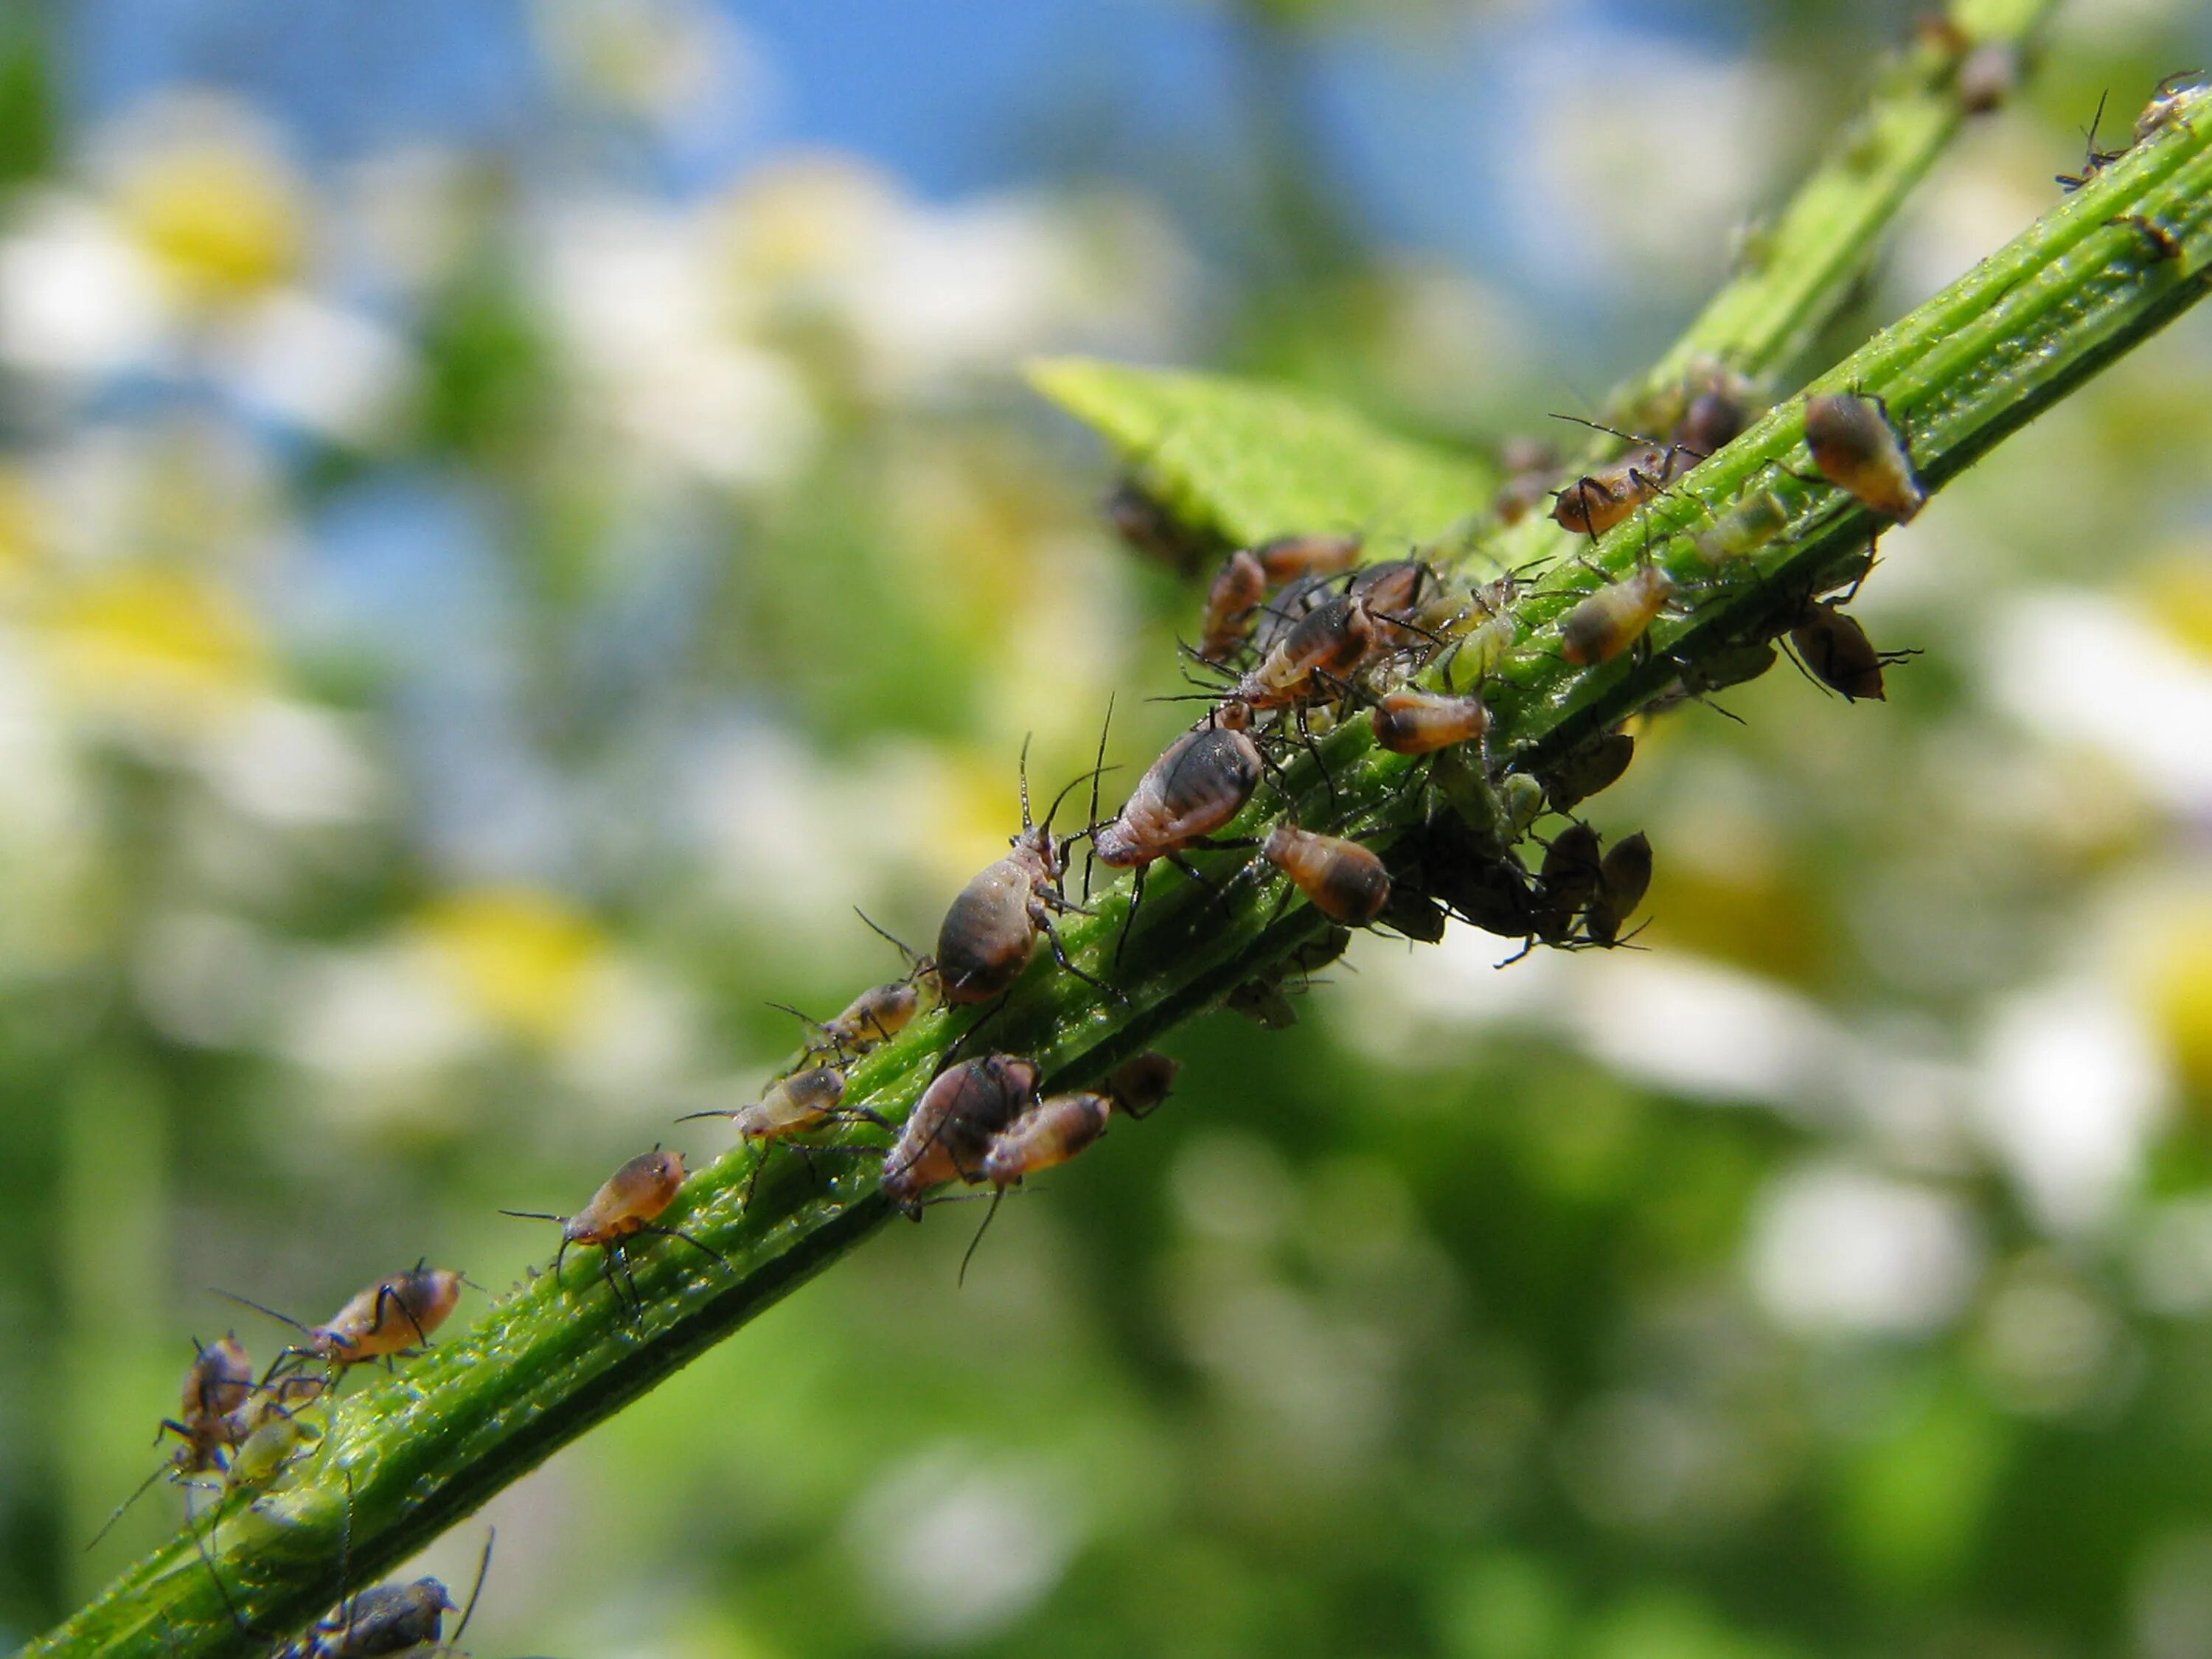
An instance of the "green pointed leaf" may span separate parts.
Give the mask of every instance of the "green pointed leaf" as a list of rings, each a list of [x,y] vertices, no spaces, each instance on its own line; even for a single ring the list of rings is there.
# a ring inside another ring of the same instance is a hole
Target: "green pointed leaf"
[[[1328,398],[1287,386],[1235,378],[1063,357],[1030,364],[1028,376],[1038,391],[1101,433],[1119,449],[1145,489],[1183,520],[1244,545],[1295,531],[1355,530],[1382,544],[1433,541],[1484,512],[1498,482],[1490,468],[1474,459],[1389,433]]]

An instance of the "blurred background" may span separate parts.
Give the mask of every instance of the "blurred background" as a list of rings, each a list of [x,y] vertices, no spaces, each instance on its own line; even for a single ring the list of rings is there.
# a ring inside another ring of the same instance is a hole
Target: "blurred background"
[[[1025,356],[1068,349],[1296,378],[1404,429],[1484,452],[1643,366],[1726,270],[1732,236],[1828,143],[1912,8],[1771,0],[1302,0],[762,1],[18,0],[0,34],[0,1645],[42,1629],[176,1525],[164,1488],[88,1555],[82,1541],[147,1472],[193,1334],[283,1341],[209,1286],[321,1318],[358,1285],[423,1255],[503,1285],[551,1243],[495,1208],[573,1209],[617,1161],[663,1136],[703,1159],[728,1137],[672,1114],[746,1098],[795,1037],[770,997],[824,1014],[898,965],[852,905],[918,943],[1009,828],[1022,735],[1052,781],[1079,769],[1113,690],[1121,760],[1149,757],[1194,590],[1112,542],[1095,514],[1108,459],[1018,385]],[[1431,950],[1366,937],[1279,1035],[1219,1013],[1180,1034],[1181,1097],[1006,1209],[963,1291],[963,1212],[884,1237],[494,1504],[501,1544],[468,1644],[478,1655],[1127,1654],[1719,1659],[1832,1655],[2212,1656],[2212,309],[2127,360],[1895,532],[1857,610],[1882,645],[1924,647],[1880,706],[1827,700],[1787,672],[1661,721],[1594,821],[1658,849],[1649,951],[1532,957],[1468,930]],[[2190,0],[2077,0],[2027,98],[1972,129],[1923,192],[1820,368],[2047,209],[2104,88],[2120,135],[2160,75],[2212,60],[2212,18]],[[459,1590],[482,1542],[472,1522],[426,1559]]]

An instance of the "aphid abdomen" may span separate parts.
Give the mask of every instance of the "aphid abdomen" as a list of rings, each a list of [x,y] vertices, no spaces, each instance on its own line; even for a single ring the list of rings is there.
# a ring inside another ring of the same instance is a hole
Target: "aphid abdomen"
[[[1030,911],[1034,888],[1027,872],[1011,857],[988,866],[969,883],[948,909],[940,929],[935,959],[945,1000],[954,1006],[988,1001],[1011,987],[1026,967],[1036,938]]]
[[[460,1274],[447,1270],[421,1269],[380,1281],[355,1296],[330,1323],[317,1334],[320,1355],[343,1366],[404,1352],[428,1339],[452,1312],[462,1285]]]
[[[1807,400],[1806,441],[1820,472],[1831,483],[1849,492],[1871,511],[1900,524],[1910,520],[1924,503],[1928,495],[1912,465],[1907,447],[1879,400],[1848,392],[1823,394]]]
[[[1771,492],[1762,492],[1741,501],[1707,528],[1689,538],[1701,557],[1716,564],[1747,555],[1769,543],[1788,526],[1787,510],[1781,500]]]
[[[629,1160],[600,1188],[586,1208],[567,1224],[563,1233],[569,1243],[601,1244],[629,1237],[659,1217],[674,1199],[686,1176],[679,1154],[657,1150]]]
[[[1872,644],[1861,624],[1834,604],[1811,605],[1791,629],[1790,641],[1804,664],[1817,678],[1850,700],[1886,700],[1882,655]]]
[[[1095,1092],[1055,1096],[1040,1102],[991,1139],[980,1170],[983,1179],[1001,1188],[1029,1176],[1064,1164],[1085,1151],[1104,1133],[1111,1110],[1109,1098]]]
[[[1261,849],[1264,856],[1282,869],[1313,906],[1334,921],[1357,926],[1372,921],[1389,901],[1390,878],[1378,856],[1353,841],[1310,832],[1286,823],[1276,825]]]
[[[1208,662],[1221,663],[1236,652],[1251,635],[1255,611],[1263,602],[1269,583],[1260,560],[1251,551],[1240,550],[1231,554],[1212,583],[1206,604],[1199,656]]]
[[[1146,1051],[1123,1063],[1108,1078],[1104,1091],[1120,1109],[1133,1118],[1144,1118],[1166,1100],[1182,1068],[1181,1063],[1156,1051]]]
[[[1462,743],[1480,740],[1488,730],[1489,713],[1479,696],[1449,696],[1401,687],[1385,695],[1370,711],[1370,723],[1379,746],[1406,756],[1424,754]]]
[[[1620,655],[1643,636],[1664,608],[1675,589],[1672,580],[1658,567],[1646,564],[1625,579],[1597,589],[1574,607],[1560,623],[1563,656],[1569,663],[1595,666]]]
[[[1305,576],[1329,577],[1348,570],[1357,562],[1364,544],[1359,537],[1309,534],[1275,538],[1252,551],[1268,586],[1280,586]]]
[[[981,1179],[981,1163],[993,1137],[1013,1121],[1034,1097],[1039,1072],[1034,1063],[1017,1056],[995,1054],[953,1065],[934,1079],[918,1100],[884,1161],[882,1191],[896,1203],[909,1206],[927,1189],[955,1178],[973,1183]]]
[[[1584,927],[1592,939],[1609,945],[1616,941],[1621,924],[1638,908],[1648,891],[1653,872],[1652,854],[1648,837],[1640,831],[1617,842],[1601,860],[1595,893],[1585,912]]]

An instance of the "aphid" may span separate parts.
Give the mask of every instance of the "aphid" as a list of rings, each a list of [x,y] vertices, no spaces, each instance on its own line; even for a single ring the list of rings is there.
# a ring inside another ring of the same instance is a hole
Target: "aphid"
[[[1913,467],[1908,449],[1881,399],[1849,392],[1823,394],[1807,399],[1805,438],[1819,471],[1829,482],[1848,491],[1869,510],[1899,523],[1908,522],[1927,501],[1927,491]]]
[[[411,1583],[380,1585],[364,1589],[337,1606],[310,1631],[301,1642],[284,1649],[283,1659],[368,1659],[438,1643],[441,1639],[443,1613],[459,1610],[439,1580],[426,1577]]]
[[[319,1376],[293,1375],[273,1380],[232,1414],[235,1448],[224,1474],[227,1489],[248,1489],[268,1484],[297,1452],[321,1437],[325,1411],[321,1401],[330,1385]]]
[[[1231,989],[1223,999],[1222,1006],[1271,1030],[1286,1030],[1297,1023],[1297,1012],[1279,977],[1265,975],[1243,982]]]
[[[1182,1063],[1156,1051],[1144,1050],[1109,1073],[1104,1088],[1118,1109],[1133,1119],[1143,1120],[1167,1099],[1182,1069]]]
[[[1571,610],[1559,623],[1564,659],[1577,665],[1592,665],[1612,660],[1641,641],[1674,595],[1676,585],[1662,568],[1647,562],[1640,564],[1630,575],[1597,588]]]
[[[1882,669],[1920,653],[1916,648],[1882,652],[1874,647],[1861,624],[1841,608],[1841,600],[1808,605],[1791,628],[1790,638],[1800,660],[1819,680],[1853,702],[1863,699],[1886,700]]]
[[[1348,592],[1366,611],[1374,632],[1370,655],[1383,651],[1407,648],[1429,637],[1416,620],[1423,606],[1425,592],[1437,586],[1437,574],[1424,560],[1408,559],[1375,563],[1361,568],[1352,580]]]
[[[1440,942],[1446,932],[1449,917],[1445,906],[1431,896],[1404,880],[1394,880],[1387,902],[1379,914],[1380,921],[1407,939],[1429,945]]]
[[[2021,62],[2017,46],[2008,41],[1990,41],[1972,49],[1960,64],[1955,81],[1961,111],[1967,115],[1988,114],[2002,107],[2018,85]]]
[[[1267,599],[1255,617],[1251,643],[1255,654],[1263,659],[1284,641],[1310,611],[1339,593],[1340,588],[1332,579],[1318,575],[1297,578]]]
[[[1303,576],[1328,577],[1341,574],[1357,564],[1364,541],[1358,536],[1304,534],[1276,538],[1252,550],[1269,586],[1279,586]]]
[[[1530,912],[1532,897],[1528,878],[1516,858],[1500,850],[1490,836],[1473,828],[1455,813],[1438,816],[1422,827],[1418,851],[1420,884],[1455,915],[1483,930],[1510,938],[1526,938],[1531,932]]]
[[[228,1292],[219,1293],[292,1326],[307,1337],[307,1344],[284,1349],[270,1368],[271,1378],[290,1361],[313,1358],[341,1368],[379,1358],[389,1360],[414,1352],[416,1344],[428,1345],[430,1334],[450,1316],[465,1281],[458,1272],[428,1267],[420,1261],[413,1270],[384,1279],[356,1294],[325,1325],[312,1327]]]
[[[1101,503],[1100,512],[1111,529],[1133,548],[1182,575],[1194,575],[1209,550],[1218,544],[1211,535],[1179,520],[1169,507],[1132,479],[1126,478],[1118,483]]]
[[[178,1418],[161,1419],[155,1439],[173,1432],[183,1443],[113,1511],[86,1547],[95,1547],[138,1498],[166,1475],[179,1480],[225,1467],[229,1453],[243,1437],[244,1428],[237,1415],[254,1389],[251,1357],[232,1333],[214,1342],[195,1346],[195,1357],[184,1378]]]
[[[1370,720],[1377,744],[1385,750],[1404,755],[1422,755],[1463,743],[1480,741],[1491,723],[1488,710],[1479,695],[1449,696],[1402,686],[1385,694],[1370,710]]]
[[[2166,126],[2178,126],[2186,130],[2189,125],[2181,112],[2204,71],[2192,68],[2170,75],[2156,84],[2154,94],[2137,118],[2133,132],[2134,142],[2140,144]]]
[[[1224,663],[1244,645],[1252,632],[1255,613],[1265,599],[1269,582],[1260,560],[1249,550],[1239,550],[1230,554],[1210,586],[1203,615],[1198,656],[1208,663]]]
[[[1787,526],[1789,516],[1785,504],[1771,492],[1761,492],[1741,500],[1705,530],[1693,533],[1689,538],[1701,557],[1717,565],[1748,555],[1776,538]]]
[[[2097,149],[2096,137],[2108,94],[2101,93],[2091,125],[2085,135],[2085,157],[2080,175],[2058,174],[2054,177],[2068,194],[2082,188],[2100,172],[2125,154],[2125,149],[2106,151]]]
[[[1633,757],[1636,740],[1629,732],[1613,732],[1584,743],[1540,775],[1547,803],[1555,811],[1566,813],[1584,799],[1609,787],[1624,775]]]
[[[1595,537],[1627,519],[1636,509],[1662,492],[1705,458],[1677,445],[1650,445],[1577,478],[1555,494],[1553,520],[1568,531]]]
[[[1067,900],[1060,885],[1066,868],[1067,840],[1053,836],[1050,826],[1061,803],[1082,779],[1073,781],[1056,796],[1042,825],[1032,824],[1025,767],[1027,745],[1025,742],[1021,774],[1022,832],[1011,839],[1011,853],[979,872],[957,896],[942,921],[935,957],[939,987],[946,1002],[957,1006],[988,1002],[1011,988],[1030,963],[1040,933],[1048,939],[1061,968],[1101,989],[1109,988],[1071,962],[1051,919],[1053,913],[1081,910]]]
[[[1147,770],[1116,816],[1097,828],[1091,838],[1097,860],[1112,868],[1141,868],[1164,857],[1183,865],[1181,855],[1188,848],[1209,847],[1209,835],[1232,821],[1248,803],[1262,777],[1263,763],[1256,743],[1232,718],[1228,725],[1211,718],[1176,740]]]
[[[1309,831],[1286,823],[1276,825],[1262,845],[1262,855],[1283,871],[1313,906],[1332,920],[1356,927],[1373,921],[1389,902],[1391,879],[1380,857],[1356,842]]]
[[[842,1073],[830,1066],[815,1066],[773,1080],[759,1101],[731,1109],[714,1109],[683,1115],[678,1122],[710,1116],[726,1116],[745,1141],[773,1142],[812,1129],[839,1115],[846,1083]]]
[[[1583,926],[1589,939],[1608,946],[1617,942],[1620,926],[1642,902],[1651,880],[1653,863],[1649,839],[1640,831],[1616,843],[1601,860],[1595,893],[1584,911]]]
[[[1255,711],[1286,707],[1312,698],[1316,678],[1342,684],[1366,661],[1376,640],[1375,624],[1365,605],[1350,595],[1334,595],[1309,609],[1255,668],[1233,686],[1224,701],[1241,703]]]
[[[500,1212],[512,1217],[553,1221],[562,1225],[563,1236],[552,1271],[557,1285],[568,1249],[572,1245],[602,1248],[602,1273],[619,1304],[623,1292],[615,1273],[618,1265],[629,1286],[631,1309],[641,1311],[641,1300],[624,1250],[624,1242],[643,1233],[679,1239],[727,1266],[723,1254],[680,1230],[656,1224],[659,1218],[672,1204],[687,1177],[681,1155],[656,1147],[624,1163],[599,1188],[584,1209],[569,1218],[544,1212]]]
[[[1772,668],[1779,656],[1772,643],[1762,641],[1732,646],[1692,662],[1680,659],[1683,669],[1675,686],[1647,705],[1647,713],[1656,714],[1686,701],[1705,701],[1712,693],[1753,680]],[[1732,720],[1737,718],[1716,704],[1707,705]]]
[[[1548,944],[1564,944],[1572,939],[1572,921],[1596,893],[1603,872],[1599,836],[1589,825],[1572,823],[1553,838],[1539,868],[1532,908],[1532,933]]]
[[[1550,493],[1549,480],[1557,474],[1560,462],[1555,448],[1540,440],[1516,437],[1503,445],[1499,457],[1507,477],[1492,501],[1492,511],[1502,524],[1510,526],[1518,522]]]
[[[373,1586],[343,1601],[299,1639],[281,1650],[276,1659],[376,1659],[376,1656],[428,1654],[434,1646],[447,1654],[457,1648],[472,1616],[489,1566],[495,1536],[488,1539],[474,1589],[465,1609],[457,1608],[441,1582],[428,1576],[409,1583]],[[443,1638],[443,1614],[457,1610],[462,1614],[449,1644]]]
[[[918,1217],[921,1194],[951,1179],[976,1182],[993,1138],[1024,1110],[1036,1097],[1040,1070],[1032,1061],[1018,1056],[993,1054],[952,1065],[937,1077],[920,1097],[885,1158],[880,1190],[895,1205]]]
[[[1730,442],[1748,425],[1754,411],[1756,390],[1752,381],[1716,360],[1703,358],[1685,381],[1684,392],[1688,399],[1672,430],[1669,441],[1677,450],[1698,458],[1710,457]]]
[[[991,1206],[962,1260],[961,1281],[1007,1189],[1027,1177],[1069,1162],[1103,1136],[1115,1109],[1141,1119],[1164,1101],[1180,1069],[1179,1062],[1148,1051],[1116,1069],[1103,1091],[1067,1093],[1034,1101],[989,1139],[980,1170],[964,1177],[972,1184],[988,1182],[996,1188]]]

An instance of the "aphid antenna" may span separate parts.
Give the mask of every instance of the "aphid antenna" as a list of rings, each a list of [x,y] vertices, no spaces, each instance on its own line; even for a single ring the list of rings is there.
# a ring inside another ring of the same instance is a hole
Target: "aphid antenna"
[[[84,1553],[88,1553],[100,1543],[129,1510],[166,1474],[174,1467],[165,1459],[112,1513],[83,1548]],[[161,1438],[157,1432],[156,1444]]]
[[[1044,817],[1042,827],[1048,833],[1059,811],[1069,794],[1086,781],[1093,781],[1105,773],[1118,769],[1118,766],[1101,766],[1079,775],[1062,787],[1055,796]],[[1024,829],[1031,828],[1027,819],[1025,802]]]
[[[927,960],[902,940],[876,922],[856,905],[854,912],[870,930],[891,945],[908,964],[910,970],[918,972]]]
[[[1663,444],[1660,440],[1627,431],[1577,416],[1552,410],[1547,416],[1580,425],[1588,428],[1611,435],[1627,442],[1653,447],[1665,447],[1686,453],[1698,453],[1682,446]]]
[[[733,1111],[721,1109],[713,1109],[680,1115],[671,1121],[678,1122],[718,1116],[728,1119],[736,1115]],[[531,1212],[502,1212],[502,1213],[520,1215]]]
[[[488,1528],[487,1536],[473,1586],[459,1622],[450,1640],[442,1645],[444,1651],[450,1654],[457,1649],[472,1617],[485,1582],[496,1540],[496,1528]]]
[[[1099,823],[1099,781],[1104,771],[1104,758],[1115,704],[1115,695],[1110,693],[1102,725],[1091,781],[1092,784],[1088,824],[1083,834],[1095,841],[1095,834]],[[1092,850],[1086,848],[1083,886],[1084,903],[1090,902],[1094,859]]]
[[[956,1282],[958,1286],[964,1287],[965,1275],[976,1251],[996,1215],[1006,1189],[1004,1186],[997,1188],[984,1217],[962,1259]]]
[[[763,1006],[792,1016],[817,1032],[826,1032],[828,1028],[824,1024],[807,1015],[794,1006],[780,1001],[764,1000]]]
[[[211,1293],[220,1296],[288,1325],[305,1334],[311,1336],[314,1334],[313,1328],[293,1317],[246,1297],[216,1287],[210,1287]]]

